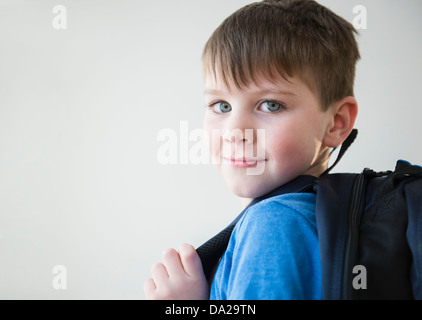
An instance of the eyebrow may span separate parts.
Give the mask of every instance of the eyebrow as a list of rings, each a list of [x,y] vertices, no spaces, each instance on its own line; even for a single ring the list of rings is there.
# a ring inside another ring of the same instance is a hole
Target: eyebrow
[[[272,90],[273,89],[268,89],[266,90],[258,91],[259,94],[264,94],[262,95],[271,94],[276,94],[291,95],[296,96],[297,94],[291,91],[287,90],[278,89]]]
[[[268,89],[264,90],[259,90],[255,92],[254,93],[262,95],[271,94],[276,94],[291,95],[295,96],[298,95],[291,91],[278,89]],[[207,94],[215,95],[222,94],[224,91],[213,89],[205,89],[204,92],[205,96]]]
[[[205,89],[204,92],[204,94],[220,94],[221,92],[220,90],[210,89]]]

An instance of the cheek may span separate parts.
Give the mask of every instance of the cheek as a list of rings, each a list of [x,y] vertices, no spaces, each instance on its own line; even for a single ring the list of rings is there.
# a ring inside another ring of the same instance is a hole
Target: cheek
[[[221,133],[220,135],[221,130],[218,128],[214,126],[212,122],[206,119],[205,118],[203,128],[204,126],[205,140],[204,138],[205,147],[206,147],[213,158],[218,157],[220,153],[221,139]]]
[[[299,174],[303,171],[307,170],[311,164],[315,156],[316,145],[314,139],[306,133],[302,132],[294,132],[290,131],[285,133],[283,136],[271,135],[267,138],[268,142],[266,146],[267,152],[268,152],[275,167],[281,172],[290,172],[293,174]]]

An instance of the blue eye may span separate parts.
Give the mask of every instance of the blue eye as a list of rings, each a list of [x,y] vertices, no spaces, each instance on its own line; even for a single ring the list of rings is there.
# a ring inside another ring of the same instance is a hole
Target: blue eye
[[[269,112],[274,113],[279,111],[285,107],[281,104],[274,101],[266,101],[261,104],[261,109],[266,112]]]
[[[232,109],[232,108],[228,103],[224,102],[217,102],[212,106],[215,112],[220,113],[227,113],[233,110]]]

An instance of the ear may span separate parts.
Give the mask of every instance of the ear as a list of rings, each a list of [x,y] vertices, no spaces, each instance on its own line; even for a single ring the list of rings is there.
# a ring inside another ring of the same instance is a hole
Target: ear
[[[327,128],[325,136],[323,141],[326,146],[333,148],[340,146],[346,139],[350,133],[353,129],[358,112],[358,104],[355,98],[351,96],[348,96],[334,103],[330,108],[328,112],[331,112],[331,120]]]

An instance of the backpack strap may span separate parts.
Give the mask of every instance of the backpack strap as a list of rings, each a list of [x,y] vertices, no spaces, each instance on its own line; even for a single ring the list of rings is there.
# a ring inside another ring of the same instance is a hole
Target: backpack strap
[[[284,185],[265,195],[254,199],[227,227],[215,236],[200,246],[196,250],[201,260],[205,276],[208,280],[212,276],[212,272],[216,266],[219,260],[225,251],[229,242],[233,229],[237,223],[250,207],[266,199],[280,195],[290,193],[313,192],[314,182],[317,178],[307,175],[300,176]]]
[[[348,149],[357,137],[358,131],[357,129],[353,129],[349,135],[343,143],[340,150],[337,158],[335,161],[322,175],[323,176],[327,175],[338,163],[344,155]],[[332,153],[338,148],[335,148],[331,151],[330,155],[331,157]]]
[[[354,184],[359,174],[346,173],[344,174],[334,174],[326,175],[317,180],[316,188],[316,220],[322,267],[322,282],[323,298],[329,300],[336,300],[341,299],[344,295],[343,288],[346,251],[348,240],[349,218],[348,209]]]

